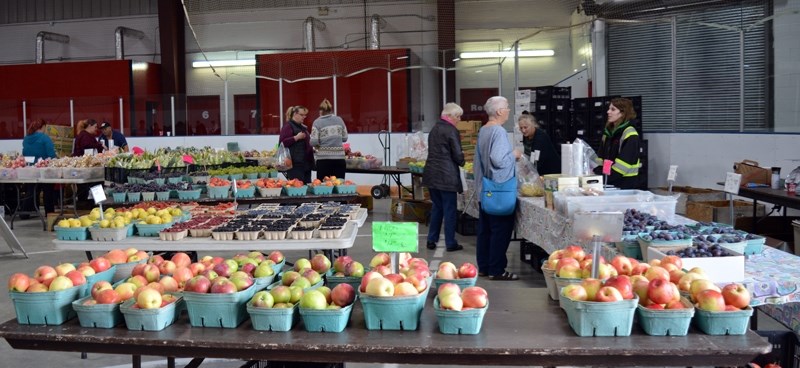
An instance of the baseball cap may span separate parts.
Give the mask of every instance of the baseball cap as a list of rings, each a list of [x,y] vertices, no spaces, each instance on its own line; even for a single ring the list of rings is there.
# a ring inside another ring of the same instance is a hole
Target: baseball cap
[[[108,128],[106,127],[111,127],[110,123],[106,122],[103,122],[100,126],[99,128],[102,130],[103,129]]]

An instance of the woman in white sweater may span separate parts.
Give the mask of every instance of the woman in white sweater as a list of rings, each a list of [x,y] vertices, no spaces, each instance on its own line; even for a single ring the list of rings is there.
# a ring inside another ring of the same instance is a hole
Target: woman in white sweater
[[[315,151],[315,159],[316,163],[317,179],[322,180],[327,176],[333,176],[344,180],[346,167],[343,143],[347,141],[348,137],[347,129],[343,120],[339,117],[333,114],[333,106],[329,100],[325,99],[319,105],[320,117],[313,122],[311,133],[310,142]]]

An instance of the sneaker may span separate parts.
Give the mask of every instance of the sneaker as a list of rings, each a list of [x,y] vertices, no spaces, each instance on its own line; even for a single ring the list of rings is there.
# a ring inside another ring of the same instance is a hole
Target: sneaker
[[[436,248],[437,247],[437,243],[436,242],[432,242],[428,241],[426,247],[427,245],[427,249],[431,249],[431,250]]]

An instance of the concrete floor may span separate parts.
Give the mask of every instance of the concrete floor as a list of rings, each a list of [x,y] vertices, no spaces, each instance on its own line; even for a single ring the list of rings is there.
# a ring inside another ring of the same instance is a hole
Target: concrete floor
[[[78,262],[86,259],[84,252],[55,250],[52,241],[55,234],[42,231],[40,221],[32,220],[16,221],[14,232],[30,256],[30,260],[8,253],[0,254],[0,280],[6,281],[12,273],[21,272],[31,275],[36,267],[45,264],[53,265],[64,262]],[[87,359],[81,359],[80,353],[33,351],[13,350],[6,341],[2,340],[0,344],[0,367],[125,367],[130,366],[130,357],[117,355],[89,354]],[[509,271],[517,273],[520,277],[519,281],[502,282],[490,281],[484,278],[478,279],[478,285],[488,289],[490,295],[493,288],[545,287],[544,280],[541,274],[533,270],[531,266],[520,261],[518,242],[512,242],[508,252]],[[464,262],[475,262],[475,237],[465,237],[457,234],[458,242],[464,246],[464,250],[459,252],[445,252],[443,239],[436,250],[429,250],[423,246],[427,233],[427,227],[420,225],[420,252],[418,256],[426,258],[434,268],[441,261],[450,261],[458,265]],[[354,246],[348,253],[355,259],[365,263],[369,261],[374,253],[371,249],[371,221],[389,221],[389,199],[375,200],[375,209],[370,214],[366,224],[360,230]],[[7,293],[1,292],[0,299],[0,321],[6,321],[15,317],[15,313]],[[237,367],[241,365],[241,361],[208,360],[201,367]],[[145,356],[143,367],[165,367],[167,362],[164,358]],[[761,329],[770,330],[783,329],[769,318],[763,317],[759,319]],[[292,260],[307,256],[307,252],[286,252],[287,259]],[[350,364],[346,367],[371,367],[382,366],[375,364]],[[235,253],[213,253],[224,257],[233,256]],[[0,247],[0,252],[9,252],[4,242]],[[178,360],[179,366],[185,365],[188,361]],[[398,365],[388,364],[382,367],[394,367]],[[421,366],[402,366],[406,367],[423,367]]]

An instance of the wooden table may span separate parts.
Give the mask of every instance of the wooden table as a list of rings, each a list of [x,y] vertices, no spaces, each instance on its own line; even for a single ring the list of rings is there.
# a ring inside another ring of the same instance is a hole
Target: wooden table
[[[75,318],[60,326],[37,326],[19,325],[14,319],[0,325],[0,336],[16,349],[86,352],[133,355],[134,367],[140,354],[173,357],[196,357],[313,362],[349,362],[456,365],[579,366],[742,366],[758,355],[771,352],[771,345],[752,331],[740,336],[708,336],[693,329],[684,337],[646,337],[636,325],[630,337],[577,337],[570,328],[565,314],[554,301],[548,299],[546,288],[490,289],[490,307],[485,316],[481,332],[476,335],[444,335],[439,332],[430,297],[426,304],[417,331],[371,331],[366,329],[362,310],[359,302],[354,306],[349,324],[343,333],[307,333],[300,322],[289,332],[264,332],[254,331],[249,320],[235,329],[191,328],[185,314],[173,325],[160,332],[129,331],[123,325],[113,329],[81,328]]]

